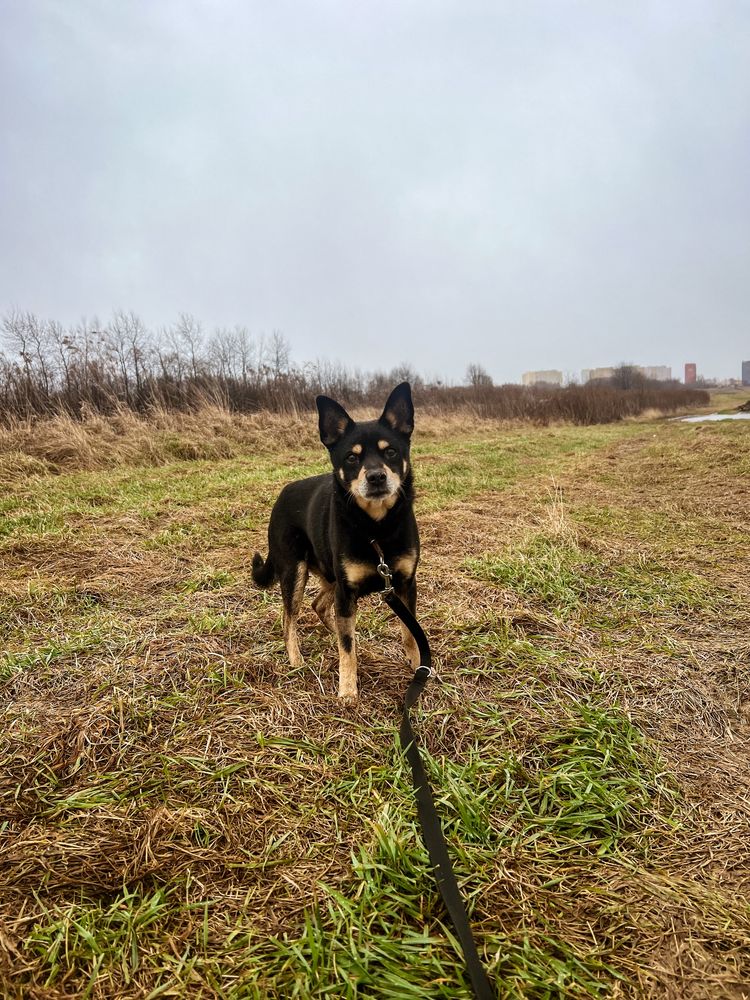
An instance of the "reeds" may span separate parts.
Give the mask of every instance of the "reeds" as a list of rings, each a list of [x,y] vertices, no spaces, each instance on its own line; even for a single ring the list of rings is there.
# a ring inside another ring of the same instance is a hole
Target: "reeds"
[[[54,321],[44,321],[30,313],[13,312],[2,321],[6,353],[0,352],[0,424],[65,414],[83,421],[92,414],[121,415],[126,411],[150,415],[168,412],[191,413],[208,405],[223,410],[246,413],[265,411],[293,416],[314,409],[316,394],[331,395],[350,407],[379,407],[395,382],[410,380],[420,409],[436,413],[468,410],[480,417],[495,420],[524,420],[543,425],[562,420],[584,425],[618,420],[652,410],[670,413],[710,402],[705,390],[688,389],[675,383],[623,382],[622,386],[601,383],[566,387],[493,385],[488,376],[463,387],[429,383],[408,366],[397,366],[389,372],[365,373],[327,362],[292,364],[289,344],[279,332],[253,339],[243,327],[206,334],[195,319],[184,314],[173,327],[154,334],[134,314],[116,313],[108,324],[84,323],[67,330]]]

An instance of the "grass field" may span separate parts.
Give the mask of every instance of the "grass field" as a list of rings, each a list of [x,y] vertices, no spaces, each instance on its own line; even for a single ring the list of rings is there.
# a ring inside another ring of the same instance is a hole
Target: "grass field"
[[[216,415],[216,427],[121,428],[119,439],[57,440],[55,461],[17,436],[0,459],[0,676],[4,722],[0,782],[0,990],[5,997],[446,998],[471,997],[417,833],[409,781],[395,740],[400,698],[409,676],[388,611],[373,597],[361,605],[361,702],[346,708],[337,702],[335,646],[307,605],[299,626],[305,666],[291,671],[284,658],[278,592],[262,593],[250,586],[250,559],[264,546],[268,511],[282,483],[326,468],[312,418],[240,427]],[[457,419],[418,422],[415,455],[422,540],[420,617],[431,640],[440,675],[423,696],[418,722],[445,825],[484,957],[502,998],[750,998],[750,425],[738,422],[687,425],[658,419],[587,428],[500,427]]]

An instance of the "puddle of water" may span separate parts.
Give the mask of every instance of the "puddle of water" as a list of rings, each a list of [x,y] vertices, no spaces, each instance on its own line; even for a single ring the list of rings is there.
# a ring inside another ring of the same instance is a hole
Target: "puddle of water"
[[[750,412],[744,412],[740,413],[728,414],[715,413],[707,415],[702,415],[679,418],[682,422],[697,422],[712,421],[735,420],[750,420]]]

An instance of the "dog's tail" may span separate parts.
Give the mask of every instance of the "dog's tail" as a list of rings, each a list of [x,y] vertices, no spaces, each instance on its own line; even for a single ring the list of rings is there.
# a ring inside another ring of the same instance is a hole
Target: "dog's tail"
[[[265,589],[271,586],[274,582],[276,578],[275,568],[270,556],[264,561],[260,553],[256,552],[253,557],[252,564],[252,576],[254,581],[258,587]]]

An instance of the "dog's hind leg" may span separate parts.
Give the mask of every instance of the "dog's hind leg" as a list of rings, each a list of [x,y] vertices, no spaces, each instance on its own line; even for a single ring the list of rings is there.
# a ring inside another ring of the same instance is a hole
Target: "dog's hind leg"
[[[289,567],[282,576],[280,581],[283,601],[283,623],[284,639],[291,666],[296,667],[301,666],[304,662],[299,648],[296,625],[308,575],[308,569],[305,562],[299,562]]]
[[[333,607],[334,597],[334,587],[326,582],[321,582],[321,587],[318,593],[313,600],[312,607],[325,627],[331,632],[335,632],[335,616]]]

